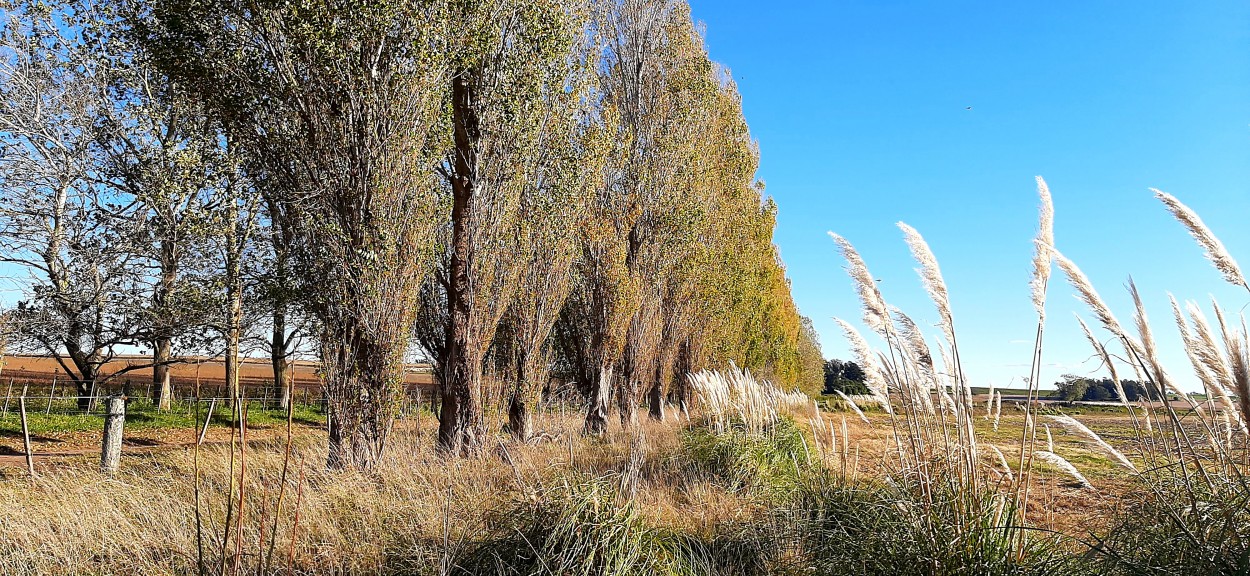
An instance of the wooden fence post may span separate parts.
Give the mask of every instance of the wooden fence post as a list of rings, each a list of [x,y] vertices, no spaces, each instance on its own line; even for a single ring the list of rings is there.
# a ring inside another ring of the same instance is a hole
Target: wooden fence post
[[[0,416],[0,418],[7,418],[13,383],[13,379],[11,377],[10,379],[7,390],[3,407],[3,412]]]
[[[55,374],[52,381],[51,389],[48,400],[47,405],[45,412],[45,415],[49,415],[55,393],[57,381],[57,377]]]
[[[212,398],[209,406],[207,415],[204,421],[203,427],[197,439],[197,445],[201,444],[204,442],[215,408],[217,402],[217,398]],[[196,402],[199,402],[198,397]]]
[[[29,434],[27,416],[25,406],[25,396],[23,395],[19,401],[19,405],[23,435],[25,456],[25,460],[28,468],[29,477],[34,478],[35,475],[33,463],[33,457]]]
[[[120,460],[125,414],[125,401],[124,396],[114,395],[106,398],[107,408],[102,443],[100,468],[102,472],[112,474],[118,470]]]

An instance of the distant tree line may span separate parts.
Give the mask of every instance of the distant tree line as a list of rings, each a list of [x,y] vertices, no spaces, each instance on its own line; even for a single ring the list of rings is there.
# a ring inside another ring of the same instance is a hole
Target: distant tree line
[[[1119,401],[1119,396],[1114,381],[1109,378],[1091,378],[1072,375],[1064,375],[1060,381],[1055,383],[1056,391],[1056,397],[1066,401]],[[1133,402],[1148,397],[1147,388],[1143,383],[1133,380],[1121,380],[1120,384],[1127,400]]]
[[[865,382],[865,374],[862,368],[855,361],[844,361],[836,359],[832,359],[825,362],[824,367],[824,386],[822,390],[822,394],[832,394],[839,392],[849,395],[858,395],[871,393]]]
[[[662,420],[666,403],[686,403],[685,372],[734,362],[785,387],[817,393],[828,380],[812,323],[798,313],[773,237],[777,208],[755,176],[759,160],[731,74],[710,60],[687,4],[680,0],[429,0],[242,2],[231,0],[21,0],[5,3],[0,60],[0,260],[22,267],[25,292],[7,324],[14,347],[53,355],[83,395],[130,370],[154,368],[153,401],[167,410],[173,390],[167,367],[197,353],[225,356],[228,394],[238,395],[239,356],[261,351],[271,356],[276,382],[287,383],[290,359],[302,345],[320,358],[328,409],[331,467],[373,467],[383,452],[402,391],[404,357],[414,348],[431,361],[441,394],[438,447],[447,456],[477,452],[486,440],[483,406],[506,405],[510,431],[522,440],[532,434],[531,412],[553,373],[575,384],[586,400],[585,432],[602,433],[614,408],[624,426],[636,424],[639,407]],[[101,368],[122,350],[150,350],[150,360],[107,375]]]

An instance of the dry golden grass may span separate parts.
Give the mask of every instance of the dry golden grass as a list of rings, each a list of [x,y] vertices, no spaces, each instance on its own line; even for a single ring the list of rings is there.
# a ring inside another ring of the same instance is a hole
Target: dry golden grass
[[[540,415],[536,429],[549,435],[535,445],[504,444],[504,438],[477,458],[442,460],[432,449],[437,422],[427,413],[420,419],[399,422],[383,465],[373,473],[325,472],[324,433],[304,429],[294,440],[287,481],[281,482],[286,442],[277,436],[250,443],[242,454],[226,445],[204,446],[199,453],[203,554],[211,570],[224,560],[228,572],[235,561],[252,571],[264,563],[281,573],[289,561],[297,571],[367,573],[434,569],[459,547],[487,529],[490,514],[514,502],[534,498],[545,487],[572,473],[607,476],[619,473],[629,458],[629,437],[617,428],[602,439],[585,439],[573,432],[581,427],[578,416]],[[64,459],[32,480],[10,473],[0,486],[0,574],[74,574],[117,573],[180,574],[196,571],[195,450],[182,448],[162,452],[128,455],[114,478],[98,473],[90,457]],[[684,481],[677,424],[646,424],[641,427],[648,449],[636,502],[642,516],[654,523],[692,532],[710,532],[718,523],[747,520],[753,507],[744,499],[707,480]],[[242,541],[238,540],[238,471],[245,459]],[[228,508],[234,509],[224,555],[221,542]]]
[[[383,466],[370,474],[325,471],[324,431],[308,428],[298,430],[288,462],[282,436],[270,434],[232,453],[229,443],[204,446],[199,453],[203,554],[210,573],[231,573],[236,562],[243,573],[265,565],[274,573],[285,573],[288,562],[296,573],[429,573],[446,569],[458,554],[496,526],[500,513],[522,502],[535,502],[549,489],[578,476],[618,479],[629,464],[632,433],[641,433],[645,452],[633,505],[647,525],[709,539],[725,527],[757,524],[769,511],[767,502],[693,471],[681,442],[685,422],[645,423],[631,433],[614,426],[604,438],[582,438],[580,413],[546,411],[535,416],[541,440],[533,445],[512,444],[501,430],[501,414],[492,415],[498,441],[476,459],[442,460],[432,450],[437,423],[430,414],[398,422]],[[128,455],[116,477],[101,476],[90,457],[60,459],[32,481],[11,470],[0,483],[0,574],[185,574],[197,570],[195,451],[189,447]],[[1126,473],[1080,436],[1055,427],[1055,451],[1074,463],[1093,482],[1093,489],[1080,489],[1058,470],[1039,464],[1028,515],[1031,525],[1081,538],[1107,523],[1119,495],[1133,486]],[[807,434],[810,457],[858,482],[872,481],[897,470],[890,417],[880,412],[868,412],[869,425],[847,411],[822,415],[837,430],[840,445],[844,419],[848,450],[817,443],[810,434],[810,419],[795,417]],[[1018,434],[1024,413],[1005,407],[999,432],[986,419],[975,420],[982,443],[997,446],[1011,463],[1019,456]],[[1133,457],[1130,421],[1126,413],[1110,411],[1081,415],[1082,421]],[[243,521],[239,532],[237,482],[245,459]],[[988,471],[1001,468],[1000,460],[987,450],[979,460]],[[281,481],[284,462],[291,464],[285,482]]]

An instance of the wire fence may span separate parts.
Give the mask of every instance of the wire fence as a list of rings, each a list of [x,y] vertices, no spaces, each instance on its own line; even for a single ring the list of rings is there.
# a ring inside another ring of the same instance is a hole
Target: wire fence
[[[127,414],[179,413],[188,418],[196,417],[198,407],[201,419],[208,418],[207,408],[213,406],[213,418],[227,417],[235,404],[246,406],[249,414],[275,417],[287,413],[287,402],[298,412],[307,415],[310,411],[324,417],[327,403],[320,386],[296,386],[289,390],[285,403],[282,387],[267,383],[241,386],[237,396],[230,395],[225,385],[201,385],[197,396],[195,384],[175,383],[170,396],[169,410],[159,410],[151,383],[140,386],[130,381],[90,387],[87,394],[81,394],[76,384],[71,382],[9,378],[0,380],[0,427],[9,430],[17,417],[19,404],[24,400],[26,413],[32,418],[60,416],[103,416],[107,410],[105,399],[119,395],[126,398]],[[435,412],[438,399],[437,393],[417,386],[408,386],[397,400],[397,416],[407,418],[419,412]]]
[[[152,411],[157,409],[157,400],[152,396],[150,387],[142,388],[122,386],[93,387],[87,394],[81,394],[76,385],[63,386],[58,383],[49,384],[42,382],[36,385],[11,379],[7,382],[0,382],[0,421],[7,419],[15,412],[20,399],[25,399],[27,413],[33,415],[45,415],[104,414],[104,398],[119,395],[126,397],[127,411]],[[193,415],[196,405],[212,402],[223,405],[230,405],[237,400],[249,406],[249,410],[259,410],[263,412],[285,411],[281,388],[271,386],[244,388],[237,397],[227,394],[224,388],[201,389],[198,396],[194,390],[185,390],[175,387],[170,397],[170,410],[185,410],[188,416]],[[288,400],[296,406],[324,409],[325,402],[320,390],[303,388],[291,391]]]

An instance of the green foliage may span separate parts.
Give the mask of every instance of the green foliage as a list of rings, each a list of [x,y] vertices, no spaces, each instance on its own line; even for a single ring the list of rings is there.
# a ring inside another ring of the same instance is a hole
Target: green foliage
[[[1131,492],[1105,537],[1095,537],[1095,549],[1105,573],[1118,575],[1179,574],[1202,576],[1228,576],[1250,574],[1250,487],[1243,476],[1215,476],[1210,485],[1196,480],[1187,488],[1178,478],[1160,478],[1147,475],[1143,489]]]
[[[1119,401],[1119,396],[1114,381],[1109,378],[1090,378],[1071,375],[1064,375],[1060,382],[1055,383],[1057,396],[1067,401]],[[1126,399],[1132,403],[1148,396],[1147,388],[1143,383],[1133,380],[1122,380],[1120,384]]]
[[[453,574],[478,575],[570,575],[601,576],[635,574],[680,575],[706,574],[706,554],[700,554],[695,540],[649,526],[639,516],[633,504],[620,496],[614,479],[573,475],[562,479],[554,486],[528,500],[524,500],[496,513],[488,522],[493,528],[487,537],[472,543],[454,559]]]
[[[725,483],[731,490],[759,494],[769,497],[785,497],[800,488],[803,476],[811,470],[808,447],[801,431],[791,419],[787,417],[778,420],[762,434],[752,433],[742,426],[731,426],[729,430],[719,433],[706,426],[692,427],[682,433],[683,450],[695,472],[714,477]]]
[[[887,484],[847,484],[844,479],[822,476],[803,487],[780,522],[793,528],[794,534],[785,538],[798,548],[793,560],[805,573],[824,575],[882,574],[939,576],[948,575],[1072,575],[1084,573],[1080,558],[1066,551],[1059,542],[1044,535],[1029,533],[1023,552],[1018,547],[1019,537],[1029,529],[1012,523],[1013,507],[1007,495],[987,492],[967,499],[950,494],[936,494],[930,501],[919,494],[919,487],[904,487]],[[940,483],[928,489],[950,491]],[[961,501],[971,503],[965,508],[954,503]]]
[[[1089,382],[1083,379],[1068,379],[1056,384],[1057,392],[1057,396],[1066,401],[1078,401],[1083,400],[1089,388]]]
[[[864,382],[865,375],[862,368],[853,361],[844,361],[836,359],[831,359],[824,363],[824,383],[822,394],[830,395],[839,392],[849,395],[870,394],[870,390]]]
[[[47,405],[40,403],[38,407],[28,403],[28,425],[30,433],[34,436],[67,434],[81,432],[99,433],[103,427],[104,407],[102,402],[91,412],[79,411],[73,400],[58,400],[53,402],[48,414],[44,414]],[[145,430],[195,429],[197,422],[194,404],[174,401],[169,411],[158,410],[148,401],[137,400],[127,408],[125,427],[128,431]],[[249,402],[247,422],[249,427],[258,428],[285,426],[286,412],[271,405],[266,410],[260,402]],[[324,426],[325,416],[317,406],[295,403],[292,418],[299,425]],[[17,435],[21,433],[21,423],[15,407],[11,406],[7,417],[0,419],[0,435]],[[234,418],[231,408],[219,402],[213,411],[211,427],[229,427]],[[203,419],[207,417],[208,404],[200,404],[199,425],[203,426]]]

